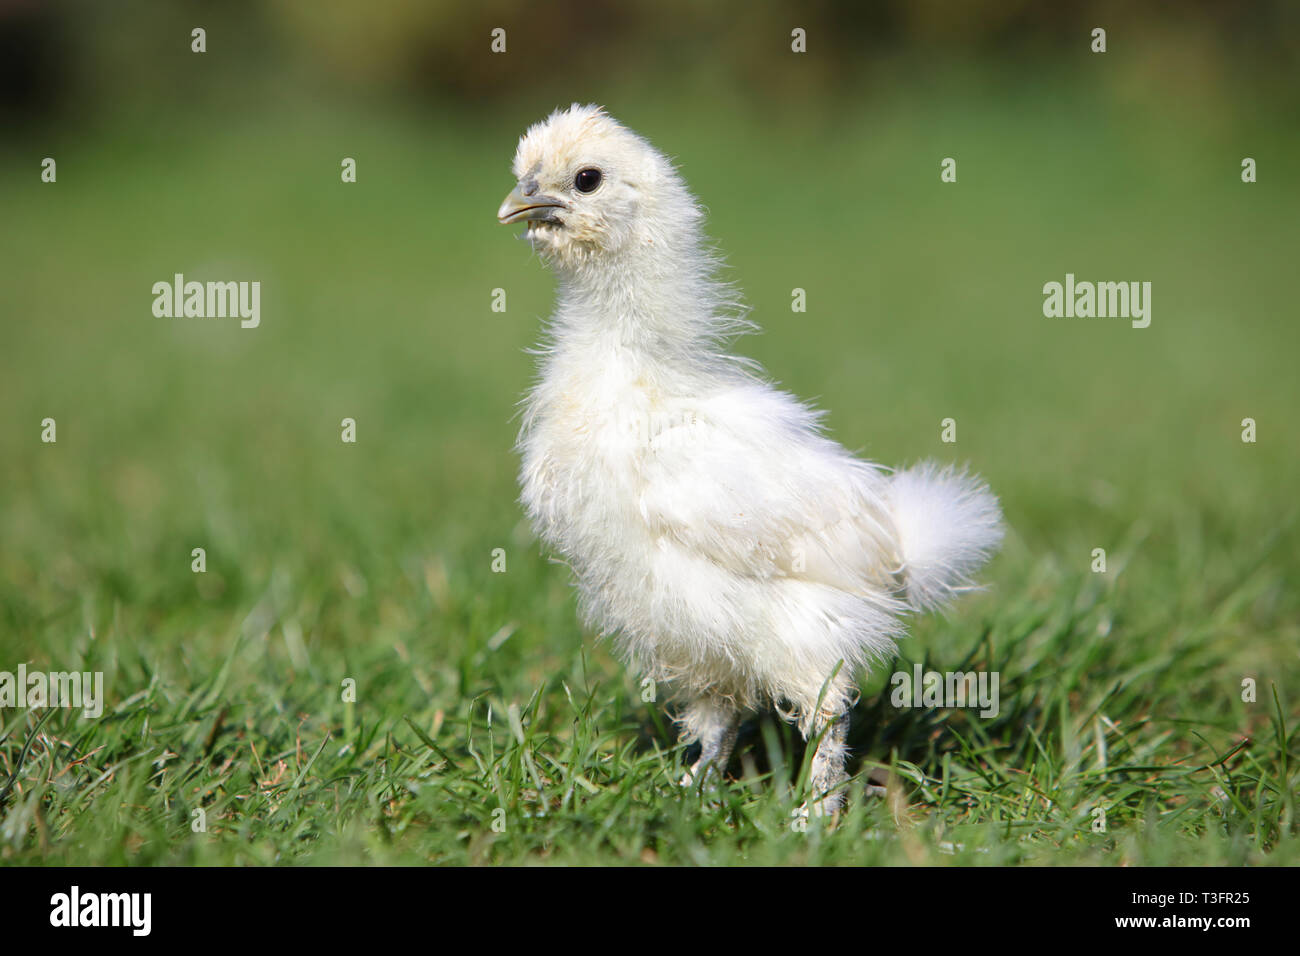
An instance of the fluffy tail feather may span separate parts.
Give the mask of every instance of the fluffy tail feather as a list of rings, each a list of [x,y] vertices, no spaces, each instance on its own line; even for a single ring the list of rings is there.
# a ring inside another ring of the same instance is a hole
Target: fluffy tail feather
[[[893,474],[891,481],[892,514],[898,531],[904,563],[904,578],[908,603],[919,611],[935,610],[950,602],[957,593],[972,588],[971,577],[997,549],[1004,533],[997,499],[983,481],[960,470],[927,462]]]

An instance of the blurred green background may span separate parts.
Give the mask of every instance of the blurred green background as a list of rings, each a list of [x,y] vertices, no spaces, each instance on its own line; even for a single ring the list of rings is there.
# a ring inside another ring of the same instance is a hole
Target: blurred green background
[[[1227,739],[1254,726],[1235,696],[1242,675],[1279,682],[1296,708],[1296,377],[1298,6],[1020,2],[839,4],[719,3],[355,3],[0,3],[0,322],[0,664],[106,669],[111,705],[153,686],[179,699],[209,680],[243,634],[231,688],[280,688],[284,712],[337,722],[318,707],[345,672],[411,711],[453,712],[476,693],[521,694],[571,667],[582,641],[562,571],[540,557],[516,506],[514,420],[553,285],[541,265],[495,218],[519,132],[561,104],[596,101],[678,161],[762,333],[738,343],[785,386],[827,408],[833,436],[885,464],[931,457],[971,462],[1001,496],[1012,533],[970,615],[1086,579],[1093,547],[1113,554],[1104,632],[1143,661],[1177,662],[1184,637],[1212,625],[1219,655],[1148,696],[1167,717],[1215,720]],[[154,318],[151,285],[180,271],[189,279],[261,281],[261,328],[242,331],[235,320]],[[1152,326],[1138,331],[1121,319],[1045,319],[1041,287],[1065,277],[1153,283]],[[12,759],[25,736],[10,710],[4,746]],[[514,636],[485,664],[484,643],[506,626]],[[940,620],[917,630],[940,648],[951,625]],[[510,574],[488,572],[495,547],[509,551]],[[1108,29],[1108,52],[1089,52],[1092,27]],[[208,573],[190,573],[190,550],[207,548]],[[339,442],[342,418],[358,421],[358,444]],[[808,30],[807,54],[790,52],[791,28]],[[58,444],[40,443],[44,417],[58,420]],[[612,682],[622,673],[597,647],[593,659]],[[957,445],[938,441],[945,417],[958,421]],[[342,158],[357,159],[358,182],[340,183]],[[1242,418],[1258,421],[1258,443],[1241,443]],[[1258,183],[1240,181],[1242,158],[1258,161]],[[190,52],[191,28],[205,28],[207,53]],[[943,158],[956,158],[958,182],[940,183]],[[507,30],[507,53],[489,52],[493,28]],[[45,156],[57,159],[57,184],[39,180]],[[808,312],[791,313],[792,288],[807,290]],[[507,312],[491,311],[493,289],[507,290]],[[33,832],[22,828],[10,846],[32,848]]]

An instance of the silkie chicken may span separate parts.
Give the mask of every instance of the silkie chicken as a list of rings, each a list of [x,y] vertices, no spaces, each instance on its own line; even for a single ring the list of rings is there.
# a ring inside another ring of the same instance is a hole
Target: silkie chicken
[[[997,548],[1002,534],[999,504],[982,480],[928,463],[897,472],[855,457],[823,433],[818,412],[767,382],[756,365],[727,351],[734,334],[750,327],[702,233],[702,211],[669,159],[597,107],[574,104],[526,130],[512,163],[517,184],[497,212],[500,223],[526,223],[524,238],[558,277],[558,301],[539,355],[539,378],[526,397],[520,437],[522,502],[540,539],[572,568],[584,622],[614,642],[627,665],[671,690],[683,736],[700,750],[681,782],[701,785],[726,769],[742,715],[774,706],[814,745],[810,777],[812,813],[832,813],[844,800],[847,720],[859,672],[891,657],[908,613],[937,609],[972,585],[971,576]]]

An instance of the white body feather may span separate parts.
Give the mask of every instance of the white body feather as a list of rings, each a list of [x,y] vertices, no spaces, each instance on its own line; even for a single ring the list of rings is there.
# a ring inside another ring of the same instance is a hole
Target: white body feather
[[[743,708],[786,704],[806,725],[830,676],[839,670],[831,695],[846,697],[854,670],[890,653],[907,610],[936,608],[963,587],[1000,540],[997,501],[978,480],[928,465],[894,474],[855,458],[820,432],[817,413],[761,379],[750,365],[726,354],[721,343],[738,325],[730,291],[714,279],[715,261],[702,244],[699,208],[665,158],[598,110],[575,107],[530,130],[520,144],[515,171],[521,178],[556,152],[589,148],[637,190],[631,200],[611,189],[599,220],[571,213],[560,228],[530,228],[530,239],[560,275],[559,301],[520,434],[522,500],[540,537],[573,568],[584,617],[602,633],[613,635],[632,666],[692,698],[718,697]],[[604,230],[588,240],[585,229]]]

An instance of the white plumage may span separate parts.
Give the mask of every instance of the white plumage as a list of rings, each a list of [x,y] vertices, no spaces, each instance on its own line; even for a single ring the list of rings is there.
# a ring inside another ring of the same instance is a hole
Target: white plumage
[[[1001,540],[1000,513],[994,496],[974,477],[928,464],[895,473],[854,457],[820,431],[819,414],[762,379],[753,363],[726,352],[727,339],[748,326],[730,289],[715,278],[717,261],[704,243],[701,211],[668,159],[596,107],[575,105],[530,128],[519,143],[513,169],[519,183],[498,212],[501,222],[527,222],[526,237],[559,278],[558,300],[520,433],[522,500],[540,537],[572,567],[585,620],[615,640],[625,659],[640,672],[666,684],[685,705],[680,720],[687,737],[701,742],[701,754],[684,783],[726,765],[742,713],[775,704],[820,742],[813,759],[814,810],[834,809],[842,798],[844,735],[855,674],[890,653],[907,611],[939,608],[963,588]]]

